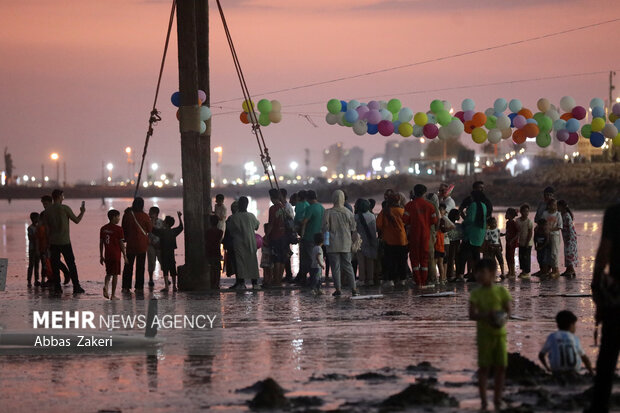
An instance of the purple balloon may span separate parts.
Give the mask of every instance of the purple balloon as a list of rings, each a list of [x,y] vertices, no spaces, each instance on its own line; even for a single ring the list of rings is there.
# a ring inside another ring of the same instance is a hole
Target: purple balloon
[[[575,106],[572,110],[571,112],[574,118],[578,120],[581,120],[585,118],[586,114],[586,110],[584,107],[580,106]]]
[[[258,251],[259,250],[261,249],[263,244],[263,240],[262,236],[257,233],[255,233],[255,238]]]
[[[367,106],[371,110],[378,110],[380,109],[380,105],[379,102],[375,101],[370,101]]]
[[[378,124],[382,119],[381,113],[377,110],[375,109],[371,109],[366,115],[366,119],[368,123],[373,124]]]
[[[206,93],[202,90],[198,90],[198,97],[201,102],[205,102],[206,98]]]
[[[433,139],[437,137],[438,133],[438,128],[435,124],[429,123],[423,127],[423,131],[424,135],[425,136],[429,139]]]
[[[613,105],[612,111],[616,116],[620,116],[620,103],[617,103]]]
[[[392,122],[387,120],[381,120],[378,124],[378,130],[381,135],[385,136],[389,136],[393,134],[394,132],[394,126]]]
[[[557,131],[556,136],[559,142],[566,142],[569,138],[570,134],[566,129],[562,129]]]
[[[463,117],[464,121],[470,121],[472,120],[474,115],[476,112],[473,110],[468,110],[464,112]]]
[[[573,132],[569,133],[569,138],[564,142],[568,145],[574,145],[578,143],[579,137],[578,133],[576,132]]]
[[[368,113],[370,110],[367,106],[360,106],[355,110],[357,110],[359,117],[359,119],[363,119],[362,120],[366,119],[366,117]]]
[[[524,127],[527,123],[527,119],[524,116],[520,115],[516,115],[513,120],[513,124],[516,128],[520,129]]]

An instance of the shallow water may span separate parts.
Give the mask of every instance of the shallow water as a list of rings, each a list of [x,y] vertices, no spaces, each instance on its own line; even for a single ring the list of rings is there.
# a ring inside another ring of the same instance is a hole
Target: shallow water
[[[301,290],[274,290],[240,293],[215,293],[206,295],[146,293],[146,297],[128,296],[117,302],[105,302],[99,294],[102,284],[101,269],[96,261],[98,228],[105,223],[105,210],[110,205],[123,210],[129,200],[107,200],[106,208],[89,207],[82,223],[71,228],[78,268],[87,294],[75,299],[67,292],[60,301],[49,299],[46,294],[27,290],[25,286],[25,231],[28,212],[40,210],[38,202],[15,201],[0,212],[0,256],[10,259],[7,292],[0,293],[0,325],[9,330],[26,330],[32,328],[32,311],[49,309],[90,310],[98,314],[145,314],[148,297],[159,297],[159,314],[211,314],[217,316],[213,330],[163,330],[157,335],[165,340],[153,355],[146,351],[88,355],[20,355],[0,356],[0,395],[4,411],[92,411],[111,410],[134,411],[194,411],[200,408],[228,411],[247,410],[245,403],[254,395],[234,391],[271,376],[293,395],[316,395],[326,402],[319,409],[345,408],[360,411],[373,410],[372,405],[403,389],[421,375],[405,371],[407,366],[428,360],[439,369],[439,387],[458,399],[462,411],[479,407],[473,376],[476,367],[475,324],[467,320],[467,301],[470,285],[450,285],[444,289],[458,293],[454,297],[422,298],[416,290],[387,293],[382,299],[366,300],[333,299],[330,295],[315,297]],[[589,293],[589,280],[600,232],[601,211],[576,213],[576,225],[579,236],[580,265],[577,278],[543,282],[505,282],[515,300],[514,313],[527,319],[508,323],[509,350],[534,360],[548,333],[555,329],[554,314],[567,307],[579,316],[578,334],[588,355],[595,360],[596,350],[593,346],[593,305],[589,297],[540,297],[545,294],[572,293]],[[182,205],[178,199],[147,200],[147,206],[156,202],[165,213],[173,214]],[[360,380],[353,376],[371,371],[394,377],[381,380]],[[335,381],[315,380],[330,373],[346,375],[346,379]],[[262,222],[266,215],[266,200],[254,204]],[[183,243],[180,237],[177,261],[182,262]],[[379,288],[368,288],[362,294],[378,294]],[[68,200],[67,205],[78,207],[80,202]],[[464,386],[445,385],[461,381]]]

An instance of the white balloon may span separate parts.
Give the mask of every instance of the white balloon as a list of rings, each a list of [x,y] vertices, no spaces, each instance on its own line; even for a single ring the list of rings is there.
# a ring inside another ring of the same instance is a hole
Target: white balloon
[[[453,119],[446,127],[452,137],[458,137],[464,130],[464,124],[458,119]]]
[[[484,113],[487,117],[492,116],[495,114],[495,110],[492,108],[487,108]]]
[[[359,136],[365,135],[367,132],[367,123],[363,120],[357,120],[359,121],[354,122],[352,127],[355,134]]]
[[[205,122],[203,121],[201,121],[200,124],[200,134],[204,134],[206,131],[207,127]]]
[[[502,141],[502,132],[500,129],[494,128],[489,131],[487,137],[489,143],[496,144]]]
[[[344,115],[346,114],[343,112],[338,112],[340,113],[336,114],[338,121],[337,119],[337,123],[341,126],[345,126],[344,121],[345,123]]]
[[[413,118],[413,111],[409,108],[407,107],[403,107],[399,112],[398,119],[402,122],[400,123],[405,123],[410,122]]]
[[[327,113],[326,116],[326,122],[330,125],[335,125],[337,122],[338,124],[338,118],[337,114]]]
[[[349,101],[347,105],[347,109],[356,109],[361,105],[359,101],[354,99],[350,101]]]
[[[444,106],[444,109],[448,111],[452,108],[452,106],[450,102],[446,100],[443,100],[442,102]]]
[[[389,110],[385,109],[381,109],[380,111],[382,119],[383,120],[387,120],[392,121],[393,115]]]
[[[560,119],[560,115],[553,105],[552,104],[552,108],[545,112],[545,115],[551,118],[553,122],[559,119]]]
[[[611,139],[615,138],[618,134],[618,130],[616,126],[615,125],[610,123],[611,124],[606,124],[603,129],[602,132],[604,136]]]
[[[413,125],[413,136],[418,137],[418,138],[423,136],[423,127],[419,125]]]
[[[503,130],[508,129],[510,129],[511,122],[509,117],[505,115],[500,115],[502,116],[497,117],[496,125],[497,129]]]
[[[509,109],[514,113],[516,113],[520,111],[523,107],[522,102],[518,99],[511,99],[509,103]]]
[[[590,103],[590,108],[599,107],[604,107],[605,105],[603,99],[599,98],[593,98]]]
[[[272,108],[272,112],[280,112],[282,107],[280,102],[277,100],[271,100]]]
[[[446,127],[443,126],[439,128],[438,133],[438,137],[440,140],[444,140],[450,138],[452,135],[448,129],[446,125]]]
[[[389,102],[382,100],[380,102],[379,100],[380,109],[387,109],[387,103]]]
[[[462,101],[462,103],[461,107],[463,111],[474,110],[475,108],[475,103],[472,99],[468,98]]]
[[[566,112],[571,112],[572,110],[576,105],[574,98],[570,96],[563,96],[560,101],[560,108]]]

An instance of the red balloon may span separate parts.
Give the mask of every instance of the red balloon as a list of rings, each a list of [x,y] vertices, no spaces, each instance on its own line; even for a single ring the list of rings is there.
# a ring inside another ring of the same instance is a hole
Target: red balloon
[[[524,129],[519,129],[515,130],[512,136],[513,140],[516,144],[523,144],[526,140],[526,136],[523,130]]]
[[[580,106],[575,106],[572,110],[572,115],[575,119],[580,120],[584,119],[586,115],[586,110],[584,107]]]
[[[472,121],[475,127],[481,127],[485,125],[487,119],[486,115],[482,112],[479,112],[475,113],[472,119]]]
[[[433,139],[437,137],[438,133],[438,128],[435,124],[429,123],[427,123],[423,128],[424,137],[425,136],[429,139]]]
[[[469,134],[473,133],[472,132],[476,127],[473,122],[473,120],[469,121],[465,121],[464,124],[464,131]]]
[[[460,120],[463,124],[465,122],[464,115],[464,111],[457,111],[454,116]]]
[[[242,123],[247,124],[249,124],[248,112],[242,112],[240,115],[240,119]]]
[[[526,137],[531,138],[532,138],[536,137],[539,133],[539,127],[536,125],[532,123],[527,123],[522,129],[523,132]]]
[[[577,144],[579,140],[579,136],[577,132],[573,132],[569,133],[569,138],[564,142],[568,145],[573,145]]]

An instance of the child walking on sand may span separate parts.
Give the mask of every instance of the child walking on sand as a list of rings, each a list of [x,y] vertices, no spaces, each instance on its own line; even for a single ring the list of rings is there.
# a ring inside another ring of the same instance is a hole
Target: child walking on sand
[[[504,270],[504,262],[502,254],[502,247],[500,239],[500,231],[497,226],[497,220],[494,216],[487,219],[487,228],[483,248],[483,257],[494,262],[496,259],[500,269],[500,277],[503,281],[505,277]]]
[[[549,274],[549,264],[550,248],[549,233],[547,227],[547,223],[545,219],[539,219],[534,232],[534,244],[537,254],[537,259],[539,266],[539,271],[533,275],[543,278]]]
[[[515,255],[519,240],[519,228],[515,220],[517,216],[517,211],[513,208],[508,208],[505,217],[507,221],[506,224],[506,261],[508,269],[508,278],[513,280],[516,276],[515,267]]]
[[[556,323],[559,330],[550,334],[539,354],[539,359],[546,369],[550,371],[555,375],[574,375],[580,372],[582,361],[590,374],[594,374],[591,362],[585,353],[580,343],[579,338],[575,335],[577,318],[571,311],[563,310],[556,315]],[[549,359],[549,364],[547,364],[547,355]]]
[[[508,363],[506,329],[505,325],[510,315],[512,298],[509,292],[501,285],[494,284],[497,268],[494,260],[482,259],[475,267],[476,278],[480,286],[471,292],[469,307],[469,319],[477,321],[478,372],[478,384],[482,410],[487,410],[487,382],[490,369],[493,368],[494,374],[494,403],[496,412],[502,409],[502,394],[504,385],[505,371]]]
[[[99,246],[100,254],[100,264],[105,266],[105,278],[103,290],[103,296],[107,299],[115,300],[118,298],[115,295],[118,275],[121,273],[121,253],[125,263],[127,263],[126,252],[124,242],[124,235],[122,227],[118,225],[120,221],[120,211],[113,209],[107,212],[109,223],[100,228],[100,242]],[[108,289],[110,279],[112,279],[112,284],[110,292]]]
[[[549,259],[551,270],[551,278],[556,279],[559,277],[559,255],[561,236],[561,232],[563,228],[563,224],[562,217],[557,207],[557,202],[555,199],[551,199],[547,204],[547,209],[542,216],[546,220],[549,237],[550,250]]]
[[[460,218],[460,214],[458,208],[455,208],[450,211],[447,218],[454,226],[454,228],[448,232],[446,238],[449,239],[449,247],[446,255],[447,267],[446,273],[448,281],[451,282],[456,281],[456,259],[461,242],[463,238],[463,231],[462,224],[458,222]]]
[[[577,244],[577,236],[574,225],[574,217],[573,213],[565,200],[561,200],[557,203],[562,219],[562,228],[561,233],[563,238],[565,263],[566,271],[560,276],[575,277],[575,267],[579,264]]]
[[[449,239],[447,235],[447,232],[455,228],[454,224],[450,221],[446,215],[446,204],[442,203],[439,206],[439,213],[440,215],[436,237],[434,256],[439,274],[439,284],[447,284],[447,270],[446,249],[449,248]],[[446,239],[448,239],[448,244],[446,244]]]
[[[28,249],[28,258],[27,281],[27,287],[32,287],[32,276],[34,271],[34,286],[36,287],[40,286],[39,275],[39,263],[40,259],[37,241],[37,227],[39,219],[39,214],[33,211],[30,215],[31,224],[27,227]]]
[[[521,271],[520,278],[525,280],[530,279],[531,267],[531,254],[533,243],[532,237],[533,235],[533,222],[528,218],[530,209],[529,204],[523,204],[520,208],[520,215],[516,222],[518,227],[519,237],[518,241],[519,245],[519,260]]]
[[[322,293],[320,286],[321,286],[321,279],[322,273],[325,268],[322,245],[323,246],[324,238],[322,233],[316,233],[314,236],[314,245],[311,256],[312,258],[310,272],[310,286],[313,293],[317,295],[321,295]]]
[[[164,219],[164,228],[160,229],[153,228],[153,233],[160,238],[161,259],[161,266],[164,277],[165,287],[160,291],[165,292],[169,291],[170,282],[168,276],[171,275],[173,291],[177,292],[177,285],[176,280],[177,276],[176,263],[174,252],[177,247],[176,238],[183,230],[182,214],[179,210],[177,213],[179,221],[179,225],[173,229],[175,222],[174,217],[168,216]]]

